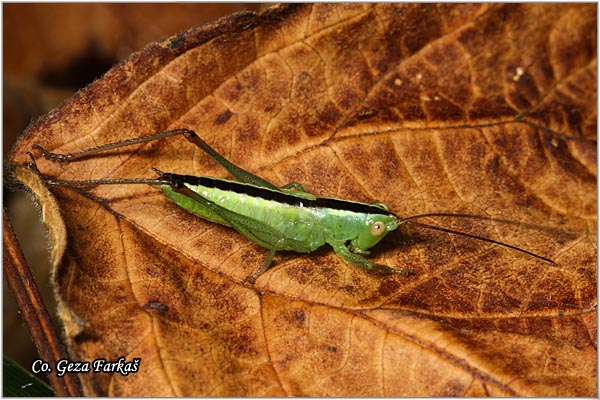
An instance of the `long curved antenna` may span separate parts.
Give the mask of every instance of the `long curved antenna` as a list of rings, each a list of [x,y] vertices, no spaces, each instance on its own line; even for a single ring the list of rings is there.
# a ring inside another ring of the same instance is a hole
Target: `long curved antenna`
[[[548,227],[511,220],[480,215],[461,213],[428,213],[424,214],[421,214],[409,216],[404,218],[394,214],[402,224],[413,220],[430,217],[438,217],[461,218],[466,218],[490,221],[493,222],[497,222],[522,227],[531,228],[539,231],[554,232],[560,231],[558,228]]]
[[[409,224],[420,227],[466,237],[494,244],[517,251],[542,260],[551,264],[556,265],[556,262],[551,259],[521,248],[489,238],[437,226],[414,221],[416,219],[430,217],[452,217],[465,218],[482,219],[505,223],[536,228],[541,229],[545,228],[534,225],[521,223],[514,221],[494,218],[469,214],[432,213],[428,214],[423,214],[402,218],[398,217],[399,224]]]

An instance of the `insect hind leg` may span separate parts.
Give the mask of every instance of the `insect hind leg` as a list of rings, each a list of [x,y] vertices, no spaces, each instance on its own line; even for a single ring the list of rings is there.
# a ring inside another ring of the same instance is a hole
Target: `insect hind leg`
[[[38,144],[34,144],[32,148],[39,150],[44,158],[57,162],[70,162],[78,159],[87,157],[92,155],[110,150],[146,142],[154,141],[177,135],[185,135],[186,129],[176,129],[143,136],[136,138],[123,140],[85,149],[77,152],[64,154],[60,153],[53,153],[46,150],[45,148]]]
[[[279,191],[278,187],[262,178],[239,167],[228,160],[211,147],[192,130],[184,130],[183,135],[186,139],[200,148],[216,161],[234,177],[237,181],[254,185],[260,187],[267,188],[273,190]]]

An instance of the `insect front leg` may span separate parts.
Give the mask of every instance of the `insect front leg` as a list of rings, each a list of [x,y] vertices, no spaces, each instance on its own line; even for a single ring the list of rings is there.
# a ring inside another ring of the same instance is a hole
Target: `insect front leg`
[[[332,244],[334,251],[341,257],[345,260],[357,266],[367,270],[374,270],[382,272],[388,274],[398,274],[402,275],[407,276],[414,272],[409,268],[405,268],[398,270],[389,267],[384,265],[374,263],[363,257],[350,251],[347,246],[343,243],[338,244]]]

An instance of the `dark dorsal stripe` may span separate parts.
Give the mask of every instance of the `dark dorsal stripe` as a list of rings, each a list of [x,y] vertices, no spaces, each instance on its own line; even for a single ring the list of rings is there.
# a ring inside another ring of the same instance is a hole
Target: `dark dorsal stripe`
[[[321,198],[317,197],[315,200],[305,199],[278,191],[273,190],[239,182],[215,178],[165,173],[159,179],[168,185],[175,186],[184,183],[194,186],[201,186],[234,192],[238,194],[245,194],[252,197],[256,197],[266,200],[294,206],[312,208],[327,208],[362,213],[372,214],[393,215],[392,213],[377,207],[362,203],[330,198]]]

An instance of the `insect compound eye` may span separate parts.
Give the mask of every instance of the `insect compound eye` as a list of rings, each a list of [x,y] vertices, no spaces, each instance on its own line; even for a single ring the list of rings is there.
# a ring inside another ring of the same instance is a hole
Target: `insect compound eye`
[[[386,231],[384,223],[380,221],[378,221],[371,225],[371,234],[376,237],[381,235],[385,233]]]

